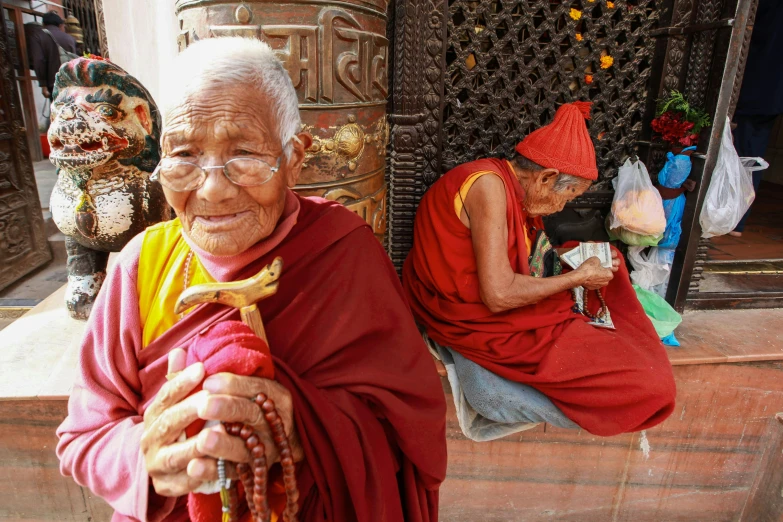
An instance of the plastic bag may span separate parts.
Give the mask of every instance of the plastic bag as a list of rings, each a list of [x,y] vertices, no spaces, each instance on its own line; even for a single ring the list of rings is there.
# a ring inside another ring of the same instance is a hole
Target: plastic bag
[[[682,317],[663,298],[656,294],[643,289],[636,285],[633,285],[636,294],[646,314],[651,321],[660,339],[666,338],[672,334],[676,328],[682,321]]]
[[[633,246],[628,248],[628,258],[634,270],[630,276],[633,283],[642,289],[652,291],[654,287],[666,283],[669,277],[671,266],[657,256],[657,249],[651,249],[646,253],[642,252],[646,247]]]
[[[645,247],[650,246],[656,246],[663,237],[663,234],[655,236],[647,236],[627,231],[622,228],[612,229],[608,227],[609,218],[607,218],[607,222],[608,234],[610,241],[614,241],[618,240],[628,245]]]
[[[663,235],[666,225],[666,220],[661,197],[658,191],[653,186],[646,168],[641,161],[632,163],[629,158],[619,170],[615,186],[615,193],[608,222],[608,228],[611,236],[617,238],[630,245],[644,245],[649,246],[656,245]]]
[[[658,243],[658,247],[671,248],[676,248],[679,242],[682,229],[681,225],[686,199],[685,194],[681,194],[673,199],[663,199],[663,205],[667,223],[663,239]],[[676,155],[669,152],[664,166],[658,174],[658,184],[667,188],[680,188],[689,176],[691,171],[692,165],[690,156],[681,154]],[[696,146],[683,149],[683,151],[694,150]]]
[[[755,197],[755,193],[749,168],[753,167],[746,168],[745,163],[738,155],[733,144],[728,118],[725,124],[716,166],[707,192],[699,220],[702,230],[702,237],[707,238],[723,235],[733,231],[752,203]],[[744,158],[748,163],[755,162],[761,164],[756,170],[764,168],[766,163],[760,158]]]

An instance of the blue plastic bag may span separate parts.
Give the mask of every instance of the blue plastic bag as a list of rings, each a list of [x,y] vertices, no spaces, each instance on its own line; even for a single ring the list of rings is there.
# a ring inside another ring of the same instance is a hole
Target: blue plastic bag
[[[663,238],[657,246],[661,248],[676,248],[679,242],[681,234],[681,225],[686,199],[685,195],[681,194],[676,199],[662,200],[667,223]],[[659,185],[669,188],[680,188],[690,175],[692,164],[689,156],[682,154],[675,155],[669,151],[667,155],[667,161],[658,176]],[[682,151],[695,150],[696,147],[688,147]]]

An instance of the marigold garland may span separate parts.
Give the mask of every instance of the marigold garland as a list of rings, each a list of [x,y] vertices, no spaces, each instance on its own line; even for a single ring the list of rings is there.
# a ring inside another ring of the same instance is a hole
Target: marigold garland
[[[608,8],[613,9],[615,6],[614,2],[608,0],[606,4]]]
[[[582,11],[572,8],[571,7],[569,14],[570,17],[574,20],[579,20],[582,16]]]
[[[585,76],[585,81],[588,85],[592,83],[593,81],[593,75],[587,74]]]
[[[583,39],[583,37],[581,33],[576,33],[575,35],[575,39],[578,41],[582,41]]]
[[[612,67],[614,61],[612,57],[608,55],[606,56],[601,57],[600,62],[600,67],[603,69],[607,69],[611,67]]]

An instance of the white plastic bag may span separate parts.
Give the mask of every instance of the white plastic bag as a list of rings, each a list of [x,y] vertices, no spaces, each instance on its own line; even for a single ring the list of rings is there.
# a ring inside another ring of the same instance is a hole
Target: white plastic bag
[[[660,249],[656,248],[652,248],[646,254],[642,251],[647,247],[639,246],[633,246],[628,248],[628,258],[634,270],[630,276],[633,283],[645,290],[652,291],[654,288],[667,282],[670,274],[671,267],[662,256],[658,254]]]
[[[608,226],[611,237],[616,237],[631,245],[656,245],[661,238],[666,228],[666,219],[662,201],[660,194],[654,187],[644,164],[640,161],[632,163],[629,158],[619,170],[615,185],[615,193],[608,222]]]
[[[714,170],[699,219],[702,230],[702,237],[707,238],[724,235],[734,230],[737,225],[749,208],[755,197],[755,193],[752,180],[751,170],[761,170],[769,165],[760,158],[740,158],[734,147],[728,118],[725,124],[716,166]],[[752,163],[759,163],[759,167],[752,167]]]

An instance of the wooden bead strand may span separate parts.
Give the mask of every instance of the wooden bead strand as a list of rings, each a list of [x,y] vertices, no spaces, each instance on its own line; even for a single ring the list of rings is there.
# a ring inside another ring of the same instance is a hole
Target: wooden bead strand
[[[244,488],[249,511],[253,522],[269,522],[271,515],[267,497],[268,479],[268,469],[265,452],[265,447],[258,432],[250,426],[240,423],[224,423],[228,434],[242,438],[251,456],[251,464],[241,463],[236,465],[236,470]],[[276,409],[274,402],[263,394],[258,394],[254,401],[262,410],[264,417],[270,428],[280,459],[287,500],[282,517],[283,522],[297,522],[299,492],[296,484],[295,469],[292,451],[281,419]],[[230,509],[230,518],[232,522],[238,521],[238,503],[236,492],[232,490]]]

